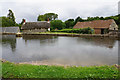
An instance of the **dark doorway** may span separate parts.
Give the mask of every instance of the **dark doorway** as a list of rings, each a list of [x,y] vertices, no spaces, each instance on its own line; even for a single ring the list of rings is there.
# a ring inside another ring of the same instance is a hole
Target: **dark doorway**
[[[101,34],[104,34],[104,29],[101,29]]]

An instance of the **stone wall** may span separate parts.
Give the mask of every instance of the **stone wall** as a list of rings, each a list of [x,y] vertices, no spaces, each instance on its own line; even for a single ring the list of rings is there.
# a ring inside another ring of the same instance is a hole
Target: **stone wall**
[[[110,25],[109,30],[118,30],[118,27],[116,23],[114,22]]]
[[[48,30],[44,29],[34,29],[30,30],[23,30],[24,33],[28,33],[35,32],[46,32]]]

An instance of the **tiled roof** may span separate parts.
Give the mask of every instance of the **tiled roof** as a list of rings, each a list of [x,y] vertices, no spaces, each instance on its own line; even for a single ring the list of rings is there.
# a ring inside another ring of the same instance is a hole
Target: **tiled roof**
[[[46,21],[39,21],[37,22],[26,22],[26,23],[22,25],[22,29],[33,29],[46,28],[50,28],[50,23],[49,23]]]
[[[91,21],[83,22],[79,22],[73,27],[74,29],[77,28],[75,29],[82,28],[88,28],[86,27],[95,28],[109,28],[109,27],[114,20],[112,19],[108,20],[99,20]]]

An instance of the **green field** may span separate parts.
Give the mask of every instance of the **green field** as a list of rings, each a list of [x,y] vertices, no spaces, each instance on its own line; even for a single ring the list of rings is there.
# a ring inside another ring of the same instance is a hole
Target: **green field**
[[[38,65],[22,64],[16,64],[8,62],[2,62],[2,77],[5,78],[86,78],[90,79],[97,78],[103,79],[101,78],[117,79],[118,77],[118,70],[114,65],[110,66],[105,65],[103,66],[94,66],[84,67],[78,66],[80,67],[72,66],[66,66],[68,67],[60,66],[52,66],[42,65]]]

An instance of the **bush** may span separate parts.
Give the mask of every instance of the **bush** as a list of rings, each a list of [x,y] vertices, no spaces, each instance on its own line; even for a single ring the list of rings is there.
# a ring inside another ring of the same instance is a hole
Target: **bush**
[[[73,33],[86,34],[93,34],[94,33],[94,29],[92,29],[89,27],[87,28],[75,29],[61,29],[63,30],[51,31],[54,32],[60,32]]]

